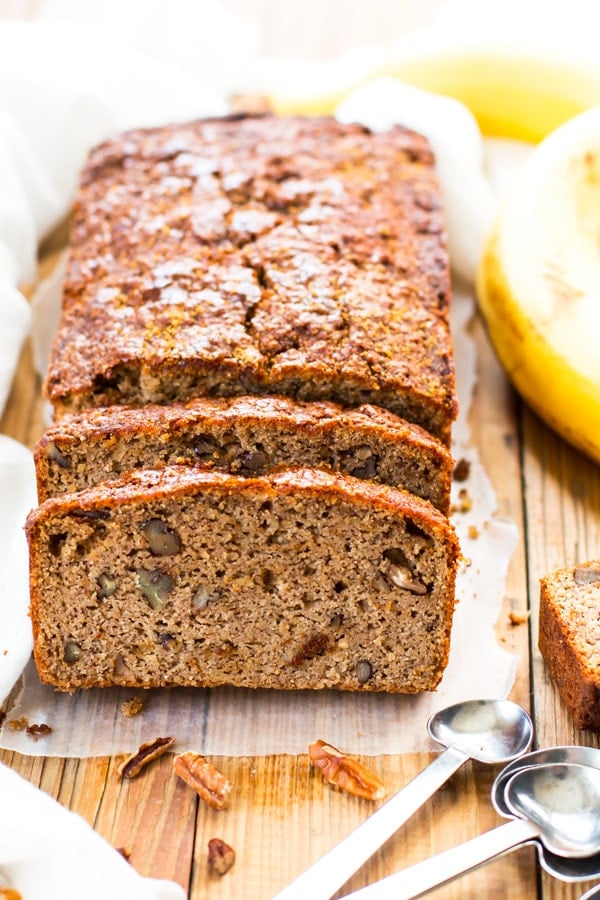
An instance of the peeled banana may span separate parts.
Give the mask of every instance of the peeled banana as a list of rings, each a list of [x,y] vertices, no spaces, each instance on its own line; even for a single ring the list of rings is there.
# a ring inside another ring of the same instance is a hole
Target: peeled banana
[[[478,299],[493,345],[511,381],[533,409],[566,440],[600,463],[600,106],[570,120],[536,147],[512,183],[481,259],[477,280]]]

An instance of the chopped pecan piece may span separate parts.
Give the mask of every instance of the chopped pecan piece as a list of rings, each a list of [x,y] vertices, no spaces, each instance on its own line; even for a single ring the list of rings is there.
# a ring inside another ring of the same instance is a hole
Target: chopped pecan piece
[[[398,565],[391,565],[388,571],[388,578],[394,585],[417,595],[423,595],[427,593],[427,587],[414,576],[410,568]]]
[[[209,840],[208,847],[208,865],[210,870],[220,875],[225,874],[233,865],[235,861],[235,850],[220,838],[214,838]]]
[[[309,745],[309,756],[314,765],[319,769],[327,782],[357,796],[370,800],[378,800],[384,797],[386,792],[383,783],[368,767],[358,761],[347,756],[341,751],[321,740],[317,740]]]
[[[306,638],[294,656],[290,660],[290,665],[295,666],[300,665],[303,661],[311,659],[324,653],[329,648],[329,639],[327,635],[316,633]]]
[[[576,566],[574,569],[573,575],[575,582],[579,585],[586,585],[600,582],[600,561],[592,561]]]
[[[471,465],[469,460],[462,458],[456,463],[453,472],[453,480],[457,482],[463,482],[467,480],[470,474],[470,469]]]
[[[233,786],[217,768],[210,763],[200,754],[189,751],[174,758],[173,767],[176,774],[198,793],[201,798],[210,806],[215,809],[223,809],[229,804],[229,797]]]
[[[127,758],[117,769],[119,775],[124,778],[132,778],[137,776],[142,770],[146,766],[153,760],[159,757],[169,750],[175,741],[175,737],[158,737],[141,745],[136,753]]]
[[[39,737],[43,737],[48,735],[52,732],[52,728],[45,723],[35,724],[36,723],[29,725],[26,729],[26,734],[31,737],[35,741],[37,741]]]

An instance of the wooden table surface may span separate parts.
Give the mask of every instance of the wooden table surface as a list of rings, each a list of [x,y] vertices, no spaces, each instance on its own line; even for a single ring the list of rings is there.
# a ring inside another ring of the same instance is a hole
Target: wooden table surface
[[[190,898],[266,900],[369,815],[374,806],[328,787],[310,766],[307,756],[225,757],[212,760],[236,784],[235,800],[226,812],[212,811],[172,774],[171,760],[165,756],[138,778],[125,783],[118,777],[114,758],[48,759],[2,751],[0,759],[90,822],[113,846],[128,848],[132,864],[143,874],[172,879],[187,888]],[[520,655],[517,676],[511,697],[530,710],[535,721],[537,746],[566,743],[600,746],[598,736],[575,730],[548,677],[537,649],[538,578],[550,570],[600,555],[600,468],[570,448],[525,407],[511,390],[494,357],[479,320],[472,325],[479,356],[478,382],[471,418],[473,438],[496,491],[499,515],[510,517],[518,526],[520,539],[510,565],[503,608],[497,624],[498,640]],[[304,56],[319,56],[345,49],[357,40],[385,40],[407,24],[422,21],[435,2],[423,3],[418,17],[410,3],[370,2],[368,22],[361,34],[359,10],[366,5],[353,2],[330,4],[309,0],[302,4],[303,17],[295,5],[273,0],[230,0],[228,5],[255,19],[261,28],[261,49],[278,53],[293,52],[296,40]],[[495,769],[469,763],[347,884],[340,896],[501,823],[488,801]],[[532,848],[524,848],[432,894],[443,898],[543,898],[547,900],[575,900],[585,885],[563,885],[540,873]],[[33,373],[29,348],[25,348],[0,430],[32,447],[41,431],[40,384]],[[400,788],[430,761],[427,753],[366,759],[383,778],[390,792]],[[211,837],[221,837],[237,850],[236,865],[224,877],[209,877],[206,864],[207,844]],[[527,622],[512,626],[508,612],[531,611]]]

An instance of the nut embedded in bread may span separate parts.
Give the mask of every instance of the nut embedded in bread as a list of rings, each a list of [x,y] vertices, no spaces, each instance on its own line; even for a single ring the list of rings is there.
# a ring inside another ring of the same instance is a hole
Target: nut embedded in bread
[[[139,470],[111,483],[50,499],[30,515],[27,526],[31,565],[31,607],[37,668],[42,679],[64,691],[87,686],[232,685],[263,688],[368,690],[415,692],[436,688],[448,660],[458,542],[447,519],[430,504],[402,491],[314,469],[288,470],[252,479],[180,465],[156,470]]]
[[[39,499],[83,489],[136,468],[154,468],[164,464],[188,463],[244,475],[259,475],[279,467],[315,466],[406,489],[430,501],[443,512],[448,513],[452,467],[451,457],[444,445],[420,428],[372,405],[348,411],[330,402],[305,403],[282,397],[244,397],[228,399],[198,399],[185,404],[136,408],[115,406],[68,414],[47,430],[36,448],[35,457]]]
[[[563,568],[541,579],[539,623],[539,647],[545,662],[563,700],[571,713],[575,727],[582,729],[600,730],[600,560],[595,560],[573,567]]]
[[[450,283],[441,201],[430,148],[425,138],[399,126],[381,133],[328,118],[234,116],[132,132],[109,140],[91,152],[74,208],[70,255],[64,286],[62,316],[48,371],[46,390],[58,416],[90,406],[163,404],[199,396],[281,394],[307,400],[332,400],[351,407],[371,402],[422,426],[448,444],[456,407],[453,358],[448,316]]]

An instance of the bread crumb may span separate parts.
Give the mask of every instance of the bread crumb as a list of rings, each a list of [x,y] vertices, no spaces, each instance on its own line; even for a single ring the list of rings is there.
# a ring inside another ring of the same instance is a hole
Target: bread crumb
[[[121,711],[124,717],[129,718],[134,717],[141,713],[145,706],[145,702],[139,697],[133,697],[121,704]]]
[[[518,613],[512,610],[509,613],[509,621],[512,626],[515,626],[523,624],[528,621],[529,617],[529,612],[525,613]]]
[[[22,731],[28,728],[29,724],[28,720],[24,717],[19,717],[21,718],[8,720],[7,724],[10,729],[14,731]]]
[[[458,495],[458,502],[452,505],[451,512],[458,512],[465,513],[471,510],[472,506],[472,500],[469,495],[467,490],[465,488],[461,488]]]
[[[480,533],[478,527],[475,525],[470,525],[468,528],[468,536],[469,538],[474,540],[478,538]]]

